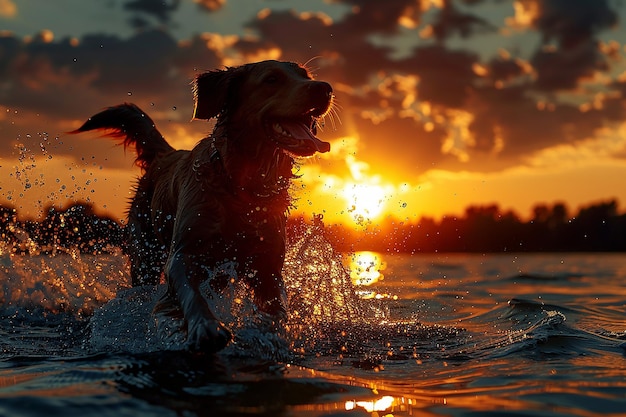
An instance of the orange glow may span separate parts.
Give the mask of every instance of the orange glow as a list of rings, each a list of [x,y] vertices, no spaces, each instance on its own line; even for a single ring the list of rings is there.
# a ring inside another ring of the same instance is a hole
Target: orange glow
[[[351,225],[355,227],[364,227],[384,217],[408,218],[406,199],[410,197],[412,187],[406,182],[398,184],[391,182],[387,172],[373,172],[369,164],[357,158],[357,148],[358,140],[355,135],[334,141],[331,145],[332,151],[328,154],[318,156],[318,163],[306,164],[299,167],[298,174],[302,176],[302,185],[301,190],[295,193],[298,199],[296,211],[302,214],[323,213],[326,221]],[[307,200],[308,204],[303,204],[303,198]]]
[[[389,199],[394,191],[394,187],[390,184],[384,184],[380,176],[376,175],[368,175],[369,165],[356,159],[353,155],[347,155],[345,161],[350,171],[351,178],[346,181],[341,193],[347,204],[347,210],[351,215],[353,220],[358,224],[363,224],[371,221],[379,217],[386,212],[386,206]]]
[[[369,251],[359,251],[361,252],[356,252],[349,257],[349,266],[351,279],[354,285],[359,286],[370,286],[385,278],[381,272],[385,269],[386,265],[379,254]]]
[[[16,16],[18,11],[17,10],[17,6],[13,3],[9,1],[0,1],[0,16],[6,18],[12,18]]]
[[[626,198],[623,180],[626,167],[623,162],[609,156],[622,152],[626,128],[626,123],[616,130],[600,132],[595,140],[580,141],[576,146],[566,145],[555,146],[536,153],[525,164],[489,173],[465,171],[452,171],[435,167],[417,174],[408,181],[390,166],[374,165],[364,161],[359,152],[359,139],[356,134],[331,140],[331,152],[301,161],[293,189],[295,209],[290,214],[309,217],[313,214],[322,214],[326,224],[340,223],[358,230],[375,226],[389,218],[402,222],[414,222],[425,216],[437,220],[446,215],[461,214],[467,206],[498,203],[503,210],[511,209],[525,218],[532,214],[533,206],[538,202],[565,201],[573,208],[613,196],[623,202]],[[38,218],[49,205],[63,206],[70,202],[83,201],[90,202],[103,214],[108,212],[118,219],[124,219],[133,183],[138,173],[132,166],[132,154],[124,155],[120,148],[112,144],[109,152],[98,155],[90,155],[78,161],[64,155],[73,144],[90,138],[49,138],[42,136],[41,141],[45,148],[29,145],[18,138],[14,144],[14,156],[4,158],[0,171],[3,176],[1,203],[16,207],[21,218]],[[472,118],[461,112],[455,120],[453,132],[446,136],[443,144],[447,153],[461,159],[473,139],[467,128]],[[163,131],[175,148],[190,149],[206,130],[206,125],[195,123],[169,126]],[[502,135],[496,130],[497,142],[490,155],[472,156],[473,162],[487,164],[504,145]],[[0,120],[18,120],[35,117],[7,110],[0,113]],[[127,166],[112,166],[111,161],[127,162]],[[64,130],[71,130],[78,122],[71,121]],[[168,110],[163,112],[168,117],[176,113]],[[428,115],[430,108],[426,105],[422,110]],[[519,190],[533,190],[531,195]]]
[[[539,6],[537,3],[528,1],[516,0],[513,4],[513,6],[515,13],[514,17],[510,17],[506,19],[507,25],[514,28],[524,28],[530,26],[533,22],[538,17],[540,13]]]
[[[379,411],[385,411],[391,408],[394,403],[394,397],[390,396],[385,396],[373,401],[347,401],[345,404],[345,409],[348,411],[353,410],[357,407],[360,407],[371,413]]]
[[[378,185],[361,183],[347,183],[343,190],[343,195],[346,199],[349,206],[349,210],[353,215],[356,221],[359,222],[363,219],[371,220],[381,215],[383,212],[385,204],[385,198],[384,189]]]

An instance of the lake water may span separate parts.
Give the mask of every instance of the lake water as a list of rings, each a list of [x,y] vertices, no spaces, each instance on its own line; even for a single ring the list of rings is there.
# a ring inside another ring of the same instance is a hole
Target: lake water
[[[283,335],[265,333],[262,322],[246,298],[246,289],[234,286],[215,299],[215,309],[236,334],[236,341],[213,358],[179,350],[183,339],[179,323],[156,323],[150,311],[163,286],[130,289],[126,261],[119,252],[98,256],[59,251],[55,254],[12,255],[5,252],[0,257],[0,416],[232,416],[239,415],[324,416],[609,416],[626,415],[626,254],[420,254],[414,255],[359,253],[350,256],[335,254],[314,229],[290,244],[285,273],[290,299],[290,319]]]

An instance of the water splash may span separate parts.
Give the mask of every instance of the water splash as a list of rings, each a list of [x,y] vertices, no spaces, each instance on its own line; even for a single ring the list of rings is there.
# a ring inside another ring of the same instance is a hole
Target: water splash
[[[294,349],[302,350],[304,345],[313,346],[322,328],[327,334],[329,326],[339,328],[353,325],[357,321],[363,324],[364,306],[354,290],[349,275],[342,262],[342,257],[324,237],[323,224],[318,220],[289,241],[283,272],[289,303],[287,324],[278,332],[270,325],[267,317],[260,311],[249,297],[250,290],[242,280],[231,279],[225,289],[217,293],[209,286],[210,278],[216,271],[206,271],[209,278],[200,288],[216,316],[233,331],[235,341],[224,350],[229,355],[254,356],[275,360],[286,360]],[[157,287],[144,287],[125,290],[95,313],[91,320],[92,334],[92,347],[98,349],[109,349],[122,346],[127,350],[137,352],[184,349],[185,336],[184,321],[169,317],[152,317],[152,309],[165,290],[165,284]],[[217,268],[221,275],[236,277],[236,264],[227,262]],[[115,319],[122,315],[126,318],[122,321]]]
[[[255,357],[274,361],[303,360],[322,356],[339,363],[347,363],[360,368],[375,368],[383,358],[418,358],[459,343],[462,329],[422,325],[416,321],[393,321],[388,312],[388,300],[361,299],[343,262],[343,254],[336,251],[324,236],[325,232],[321,219],[317,219],[289,239],[283,273],[288,296],[289,314],[284,328],[277,332],[249,297],[250,290],[242,280],[233,279],[223,292],[215,293],[207,282],[201,287],[214,312],[233,332],[235,339],[224,351],[226,355]],[[87,255],[75,250],[60,250],[46,255],[21,255],[6,253],[0,257],[0,298],[7,314],[16,309],[28,309],[53,313],[65,311],[89,318],[89,335],[86,347],[92,351],[123,351],[135,353],[185,349],[185,321],[171,318],[156,317],[152,313],[154,306],[165,290],[165,285],[130,288],[126,260],[119,250],[114,254]],[[235,265],[227,263],[219,267],[220,272],[235,276]],[[209,278],[213,271],[207,271]]]
[[[352,284],[349,273],[345,268],[342,261],[342,255],[336,251],[324,236],[323,225],[320,218],[303,231],[301,235],[289,243],[283,272],[289,297],[289,323],[293,330],[304,331],[308,328],[315,327],[329,323],[335,323],[339,324],[352,321],[359,317],[363,317],[363,305]]]
[[[14,309],[25,309],[42,310],[49,313],[72,312],[78,315],[91,315],[95,309],[114,297],[117,291],[127,285],[127,269],[124,263],[120,263],[121,251],[113,255],[105,256],[84,255],[77,250],[59,250],[56,255],[20,255],[13,253],[0,253],[0,302],[4,314]]]

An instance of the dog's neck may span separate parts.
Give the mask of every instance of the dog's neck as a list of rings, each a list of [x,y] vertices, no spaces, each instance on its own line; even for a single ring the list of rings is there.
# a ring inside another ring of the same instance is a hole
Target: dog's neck
[[[294,176],[292,169],[294,161],[291,157],[275,146],[268,138],[264,137],[264,131],[260,128],[256,137],[250,135],[248,128],[245,133],[232,124],[218,123],[208,139],[210,143],[210,160],[216,170],[231,183],[232,191],[241,197],[258,202],[259,199],[274,200],[286,210],[289,205],[289,199],[288,190],[291,180]]]

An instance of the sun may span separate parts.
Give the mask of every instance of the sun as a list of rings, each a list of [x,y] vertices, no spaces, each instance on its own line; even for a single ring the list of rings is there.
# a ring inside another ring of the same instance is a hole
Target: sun
[[[342,195],[347,202],[348,212],[356,223],[360,225],[370,222],[383,214],[388,196],[385,188],[382,184],[380,176],[368,174],[369,165],[363,161],[358,161],[354,155],[348,155],[345,160],[346,164],[350,171],[351,181],[346,181],[342,191]]]
[[[384,212],[386,196],[384,188],[380,185],[363,183],[347,183],[343,190],[343,196],[346,200],[348,204],[348,210],[357,222],[370,221],[378,217]]]

